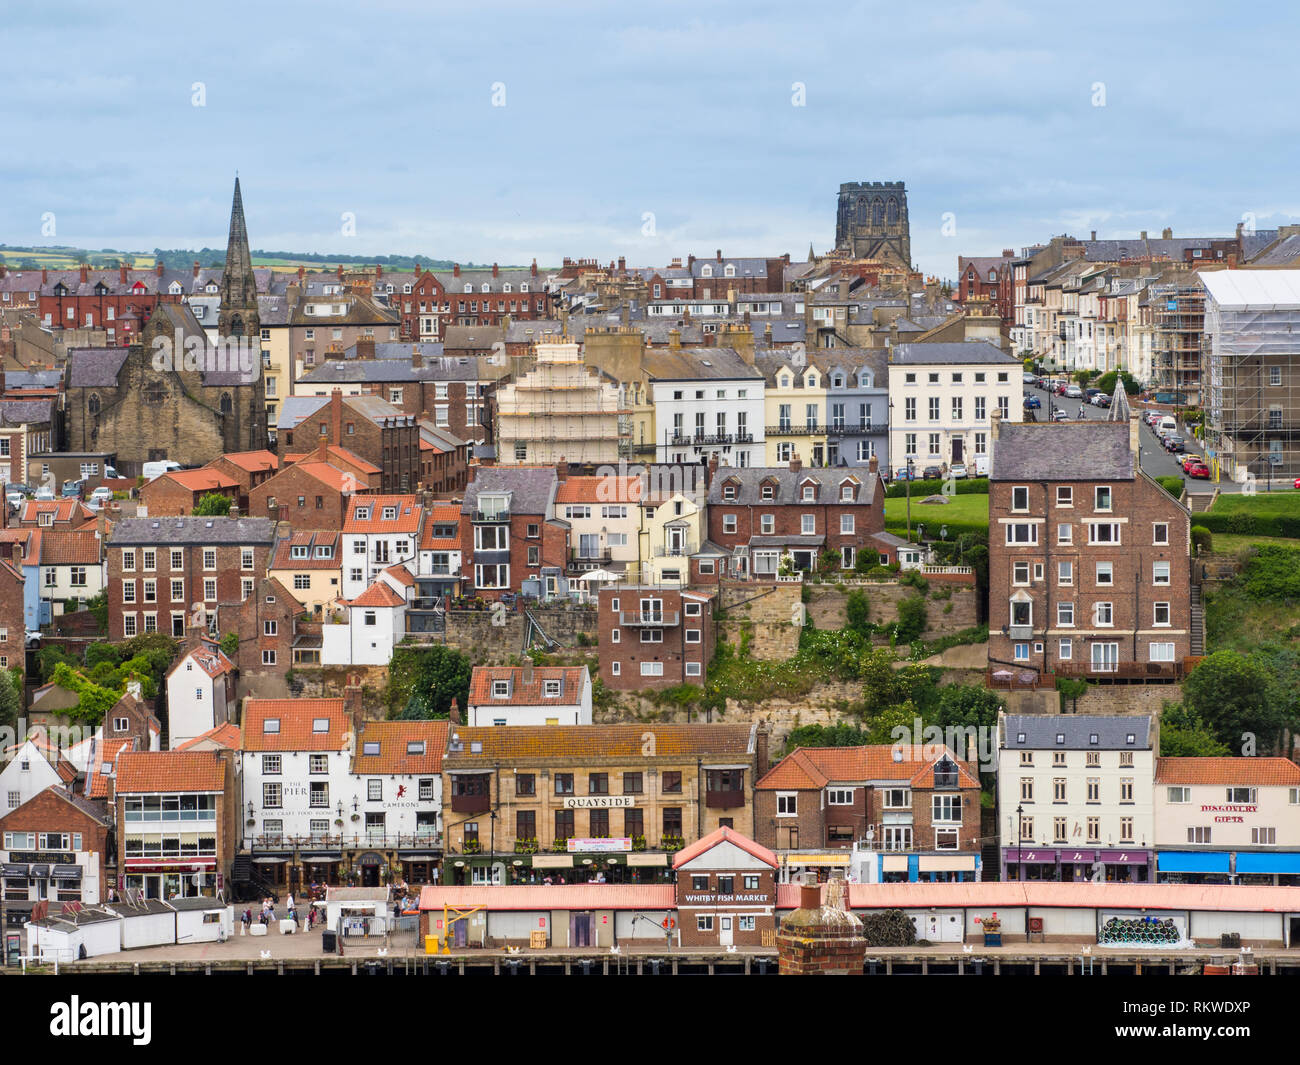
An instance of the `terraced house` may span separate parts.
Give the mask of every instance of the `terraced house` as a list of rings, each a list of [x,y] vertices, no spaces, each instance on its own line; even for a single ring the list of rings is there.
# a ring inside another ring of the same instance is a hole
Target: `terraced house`
[[[766,771],[766,734],[749,725],[626,725],[546,727],[527,726],[474,728],[453,724],[443,765],[447,883],[503,883],[507,864],[518,877],[588,878],[596,870],[617,881],[667,880],[671,853],[724,825],[748,833],[752,828],[751,793],[755,771]]]

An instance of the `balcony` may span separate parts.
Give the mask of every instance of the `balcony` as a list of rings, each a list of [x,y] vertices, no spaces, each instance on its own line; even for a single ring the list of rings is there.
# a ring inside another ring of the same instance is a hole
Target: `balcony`
[[[729,809],[743,807],[745,803],[743,790],[706,790],[706,807],[713,809]]]
[[[471,512],[471,522],[476,524],[493,523],[505,523],[511,521],[511,512],[507,509],[499,509],[490,511],[475,510]]]
[[[443,842],[441,833],[433,830],[417,832],[413,834],[403,833],[386,834],[381,830],[377,832],[363,829],[347,835],[340,828],[337,835],[312,834],[308,835],[258,835],[245,838],[244,848],[252,852],[265,851],[300,851],[307,852],[339,849],[345,847],[374,847],[378,848],[423,847],[440,850]]]
[[[767,436],[782,435],[823,435],[828,431],[825,427],[817,425],[798,425],[793,424],[781,424],[766,427]]]
[[[829,437],[838,437],[855,434],[864,434],[873,432],[872,422],[860,422],[855,425],[847,423],[834,424],[824,430]]]
[[[1100,666],[1089,663],[1076,664],[1058,663],[1055,667],[1057,675],[1095,680],[1113,679],[1127,681],[1133,680],[1144,681],[1154,680],[1173,681],[1182,679],[1188,666],[1185,662],[1126,662]]]
[[[571,548],[569,552],[569,560],[571,568],[587,564],[588,568],[612,562],[612,552],[609,548],[590,550],[592,549]]]
[[[692,542],[688,542],[680,545],[655,545],[654,550],[655,557],[680,557],[692,555],[698,550],[698,545]]]
[[[669,446],[700,446],[753,443],[753,435],[745,432],[714,434],[697,434],[690,436],[674,432],[669,441]]]
[[[480,813],[487,812],[490,808],[490,796],[486,794],[453,794],[451,801],[451,809],[457,813]]]
[[[620,624],[626,626],[676,626],[679,622],[679,611],[660,611],[647,613],[635,612],[620,612]]]

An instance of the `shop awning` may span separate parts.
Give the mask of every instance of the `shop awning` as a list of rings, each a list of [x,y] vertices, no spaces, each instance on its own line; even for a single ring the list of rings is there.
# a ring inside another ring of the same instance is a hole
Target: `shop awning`
[[[573,868],[573,857],[569,855],[539,855],[533,855],[532,864],[534,868]]]
[[[1027,848],[1022,851],[1015,848],[1006,848],[1006,860],[1008,864],[1047,864],[1052,865],[1056,864],[1056,855],[1054,851],[1038,849],[1031,850]]]
[[[42,864],[33,864],[30,868],[29,875],[31,879],[36,880],[48,879],[50,867],[48,864],[40,863]]]
[[[1160,873],[1190,873],[1227,874],[1229,870],[1229,854],[1225,852],[1157,852],[1157,868]]]
[[[1290,852],[1238,852],[1236,858],[1236,873],[1241,874],[1300,874],[1300,853]]]
[[[436,861],[435,857],[431,855],[404,855],[399,859],[404,862],[416,862],[420,863]]]
[[[283,864],[288,860],[281,857],[267,857],[263,856],[254,858],[253,861],[256,864]]]
[[[28,865],[24,864],[8,863],[4,863],[0,865],[0,876],[26,879],[28,876]]]
[[[908,857],[905,855],[884,855],[882,861],[882,870],[887,873],[908,871]]]
[[[630,853],[627,857],[628,866],[653,867],[667,867],[669,857],[665,854]]]
[[[919,872],[938,871],[974,871],[976,867],[976,857],[972,854],[966,855],[944,855],[920,856],[918,866]]]
[[[850,854],[846,852],[843,856],[837,855],[802,855],[792,854],[783,856],[785,864],[791,866],[848,866],[852,860]]]
[[[80,880],[83,875],[83,871],[80,865],[55,865],[52,872],[53,878],[57,880]]]
[[[325,864],[341,861],[341,855],[336,853],[312,853],[303,856],[303,861],[310,864]]]

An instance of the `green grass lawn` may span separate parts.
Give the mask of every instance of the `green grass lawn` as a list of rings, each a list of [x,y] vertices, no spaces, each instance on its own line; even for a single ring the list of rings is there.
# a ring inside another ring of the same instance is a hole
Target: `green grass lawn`
[[[918,522],[925,524],[927,537],[936,538],[944,523],[963,531],[971,527],[982,527],[987,530],[989,495],[976,494],[950,496],[945,504],[922,504],[915,496],[911,503],[911,517],[913,532]],[[885,517],[887,530],[895,532],[906,529],[907,502],[906,498],[885,499]]]
[[[1273,545],[1300,548],[1300,539],[1273,537],[1263,537],[1258,535],[1217,533],[1212,533],[1213,541],[1213,550],[1215,554],[1235,554],[1254,545]],[[1195,524],[1195,515],[1193,515],[1193,524]]]
[[[1250,496],[1238,493],[1221,494],[1210,509],[1210,513],[1227,515],[1244,512],[1275,515],[1300,516],[1300,491],[1289,489],[1266,492],[1262,487],[1255,495]]]

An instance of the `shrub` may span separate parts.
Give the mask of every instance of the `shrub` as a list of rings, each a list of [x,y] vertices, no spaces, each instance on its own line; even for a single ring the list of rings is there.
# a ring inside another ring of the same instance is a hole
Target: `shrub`
[[[848,596],[846,603],[846,627],[851,630],[864,633],[871,632],[869,604],[865,592],[860,589],[855,589]]]
[[[927,605],[924,596],[910,596],[900,602],[897,609],[898,620],[893,633],[899,643],[909,643],[921,635],[927,624]]]
[[[1175,498],[1181,498],[1184,488],[1184,482],[1182,477],[1176,476],[1162,476],[1156,479],[1163,489]]]
[[[1191,527],[1191,538],[1193,546],[1197,548],[1202,548],[1207,552],[1213,551],[1213,540],[1211,531],[1203,525],[1198,524]]]
[[[989,491],[988,478],[967,478],[955,480],[955,494],[962,495],[968,494],[987,495]],[[944,480],[917,480],[912,482],[911,493],[912,498],[943,493]],[[905,482],[899,481],[890,485],[886,492],[886,498],[898,498],[907,494]]]

